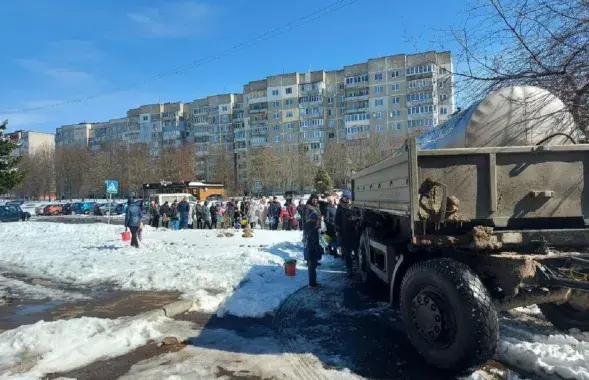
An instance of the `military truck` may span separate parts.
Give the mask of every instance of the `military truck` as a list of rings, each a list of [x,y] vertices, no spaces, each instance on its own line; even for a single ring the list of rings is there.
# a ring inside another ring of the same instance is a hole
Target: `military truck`
[[[589,255],[581,253],[589,244],[589,144],[575,144],[574,125],[563,120],[554,110],[564,110],[564,105],[550,94],[533,86],[504,89],[464,110],[436,129],[406,141],[405,146],[393,156],[353,174],[352,179],[353,204],[349,223],[354,223],[357,233],[355,254],[357,270],[366,285],[384,283],[390,288],[390,303],[399,307],[407,335],[418,352],[433,366],[466,372],[481,365],[493,356],[498,342],[498,313],[519,307],[537,304],[548,321],[558,328],[589,330]],[[532,106],[542,98],[542,107]],[[519,103],[516,108],[505,99]],[[519,111],[522,104],[526,114]]]

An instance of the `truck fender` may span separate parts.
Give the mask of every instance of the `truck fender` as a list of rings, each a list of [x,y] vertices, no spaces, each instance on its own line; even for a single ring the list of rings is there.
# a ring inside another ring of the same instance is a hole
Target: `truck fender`
[[[405,255],[402,253],[396,263],[391,276],[390,283],[390,294],[389,301],[390,299],[390,304],[394,304],[397,300],[403,276],[408,266],[405,261]]]

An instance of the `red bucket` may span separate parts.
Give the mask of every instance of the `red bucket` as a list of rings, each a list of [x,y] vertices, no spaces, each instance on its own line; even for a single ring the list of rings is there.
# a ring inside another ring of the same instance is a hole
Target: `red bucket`
[[[287,260],[284,265],[285,267],[285,274],[288,276],[295,276],[296,274],[296,260]]]
[[[122,241],[125,242],[129,242],[131,239],[131,233],[129,231],[125,231],[121,233]]]

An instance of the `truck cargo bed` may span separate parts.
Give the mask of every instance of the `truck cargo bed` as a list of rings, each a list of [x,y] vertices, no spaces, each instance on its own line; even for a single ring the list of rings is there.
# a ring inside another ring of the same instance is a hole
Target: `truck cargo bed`
[[[589,179],[589,145],[499,147],[487,148],[470,148],[418,151],[415,140],[411,139],[407,142],[405,151],[355,173],[352,178],[354,205],[409,218],[414,226],[428,222],[447,223],[453,203],[458,205],[459,220],[499,228],[555,228],[572,227],[583,228],[587,226],[589,213],[589,194],[584,192],[585,184]],[[440,220],[429,220],[424,204],[434,205],[434,212],[429,214]]]

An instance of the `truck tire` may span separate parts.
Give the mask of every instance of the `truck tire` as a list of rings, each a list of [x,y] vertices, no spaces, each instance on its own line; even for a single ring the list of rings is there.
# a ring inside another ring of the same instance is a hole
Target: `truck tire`
[[[400,295],[400,311],[409,340],[428,363],[437,367],[462,373],[476,369],[493,357],[497,346],[499,335],[499,325],[497,312],[493,305],[491,297],[477,275],[466,265],[448,258],[442,258],[418,262],[409,268],[402,281]]]
[[[362,283],[371,286],[377,283],[378,279],[374,272],[370,269],[370,248],[371,250],[370,241],[370,237],[374,236],[373,229],[369,227],[362,232],[359,243],[358,252],[358,271],[360,272]]]
[[[574,328],[584,331],[589,331],[589,310],[567,302],[563,304],[556,304],[552,303],[540,304],[538,306],[547,320],[556,328],[563,331],[567,331]]]

